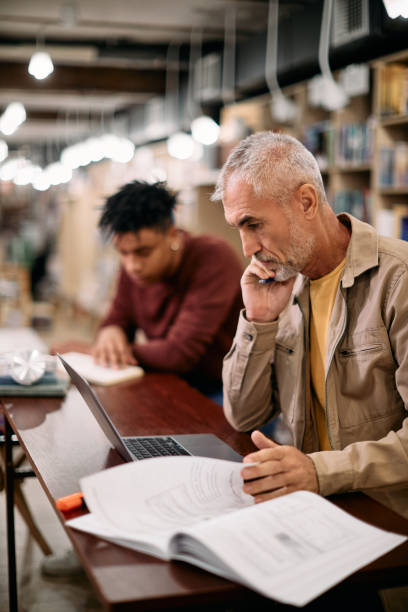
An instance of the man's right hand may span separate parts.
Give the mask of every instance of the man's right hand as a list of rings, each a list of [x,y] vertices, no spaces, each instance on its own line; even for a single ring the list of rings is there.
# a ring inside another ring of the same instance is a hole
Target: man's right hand
[[[260,279],[272,278],[273,273],[265,268],[259,261],[254,258],[245,270],[241,280],[241,286],[243,299],[246,310],[246,317],[248,321],[263,322],[270,322],[275,320],[286,306],[290,298],[295,280],[295,276],[284,282],[273,281],[265,284],[259,283]]]
[[[137,362],[132,353],[131,346],[122,328],[112,325],[101,329],[92,348],[92,355],[96,363],[106,367],[120,368],[129,365],[137,365]]]

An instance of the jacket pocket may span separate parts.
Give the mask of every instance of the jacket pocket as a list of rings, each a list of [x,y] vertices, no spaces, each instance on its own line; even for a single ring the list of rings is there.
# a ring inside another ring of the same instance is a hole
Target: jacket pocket
[[[377,341],[358,343],[349,343],[340,349],[335,359],[335,366],[338,370],[337,375],[337,402],[339,407],[338,416],[340,424],[343,428],[352,428],[366,423],[375,422],[380,430],[382,430],[381,423],[387,428],[396,415],[401,414],[403,403],[396,387],[395,376],[395,363],[388,344],[378,338]]]
[[[285,421],[289,423],[293,423],[295,405],[298,404],[299,396],[300,375],[299,368],[299,357],[294,347],[287,343],[277,342],[275,346],[274,363],[274,377],[277,387],[276,391],[278,396],[280,409]]]

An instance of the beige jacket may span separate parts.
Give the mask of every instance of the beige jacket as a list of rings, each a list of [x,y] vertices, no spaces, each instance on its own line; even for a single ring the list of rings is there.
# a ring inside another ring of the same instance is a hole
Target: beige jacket
[[[279,413],[291,431],[294,445],[310,455],[316,467],[321,495],[360,489],[408,518],[408,243],[380,236],[372,227],[344,213],[340,220],[353,228],[345,266],[336,297],[328,334],[326,358],[326,423],[332,451],[320,451],[313,416],[309,412],[309,281],[301,275],[297,278],[291,301],[276,322],[261,324],[246,321],[245,316],[241,314],[232,348],[225,358],[223,371],[225,416],[235,429],[246,431],[262,426]]]

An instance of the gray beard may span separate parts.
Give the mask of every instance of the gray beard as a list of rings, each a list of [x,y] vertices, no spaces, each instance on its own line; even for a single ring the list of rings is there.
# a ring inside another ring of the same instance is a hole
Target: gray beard
[[[281,264],[278,264],[274,272],[275,272],[275,277],[274,277],[277,282],[284,282],[296,276],[300,272],[294,268],[293,267]]]
[[[286,265],[276,261],[275,259],[266,256],[260,255],[255,255],[257,260],[263,263],[273,262],[275,265],[272,271],[274,272],[274,277],[277,282],[284,282],[296,276],[301,271],[296,268],[290,265]]]

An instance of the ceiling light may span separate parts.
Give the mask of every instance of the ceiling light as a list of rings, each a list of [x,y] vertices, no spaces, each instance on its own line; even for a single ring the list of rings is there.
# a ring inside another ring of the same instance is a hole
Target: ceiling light
[[[408,18],[408,4],[406,0],[383,0],[387,13],[390,18],[394,19],[399,17]]]
[[[8,147],[7,143],[3,140],[0,140],[0,163],[1,163],[7,158],[8,154]]]
[[[14,158],[16,159],[11,159],[7,161],[1,166],[0,171],[0,181],[12,181],[20,170],[25,167],[29,164],[28,160],[24,158]]]
[[[203,116],[198,117],[192,121],[191,126],[192,135],[193,139],[202,144],[207,145],[212,145],[217,141],[220,129],[219,125],[209,116],[201,115]]]
[[[40,175],[42,171],[39,166],[35,165],[28,164],[28,165],[19,169],[15,176],[13,180],[14,184],[21,186],[27,185],[31,183]]]
[[[53,63],[50,56],[47,52],[43,51],[36,51],[31,57],[28,68],[28,72],[34,77],[39,80],[45,79],[47,77],[53,72],[54,68]]]
[[[45,168],[46,177],[51,185],[58,185],[62,183],[68,183],[72,178],[72,169],[65,165],[60,162],[54,162]]]
[[[34,188],[38,191],[45,191],[49,189],[51,185],[47,173],[43,171],[36,176],[32,184]]]
[[[71,145],[65,148],[62,152],[60,157],[61,163],[73,169],[78,168],[81,164],[79,153],[79,149],[80,145],[78,142],[77,144]]]
[[[135,148],[134,144],[129,139],[122,137],[115,137],[115,141],[114,145],[112,149],[109,153],[109,157],[114,161],[122,163],[126,163],[130,161],[134,156]]]
[[[299,110],[297,104],[291,99],[287,96],[279,89],[272,93],[271,98],[270,108],[272,116],[277,122],[282,123],[291,123],[295,121],[298,115]]]
[[[182,132],[178,132],[170,136],[167,142],[167,148],[169,155],[175,158],[183,160],[189,159],[193,155],[194,149],[194,142],[191,136],[187,134]]]
[[[17,102],[13,102],[8,105],[3,113],[0,118],[0,131],[7,135],[10,135],[15,132],[19,125],[25,121],[26,117],[26,112],[24,107],[22,103]]]

